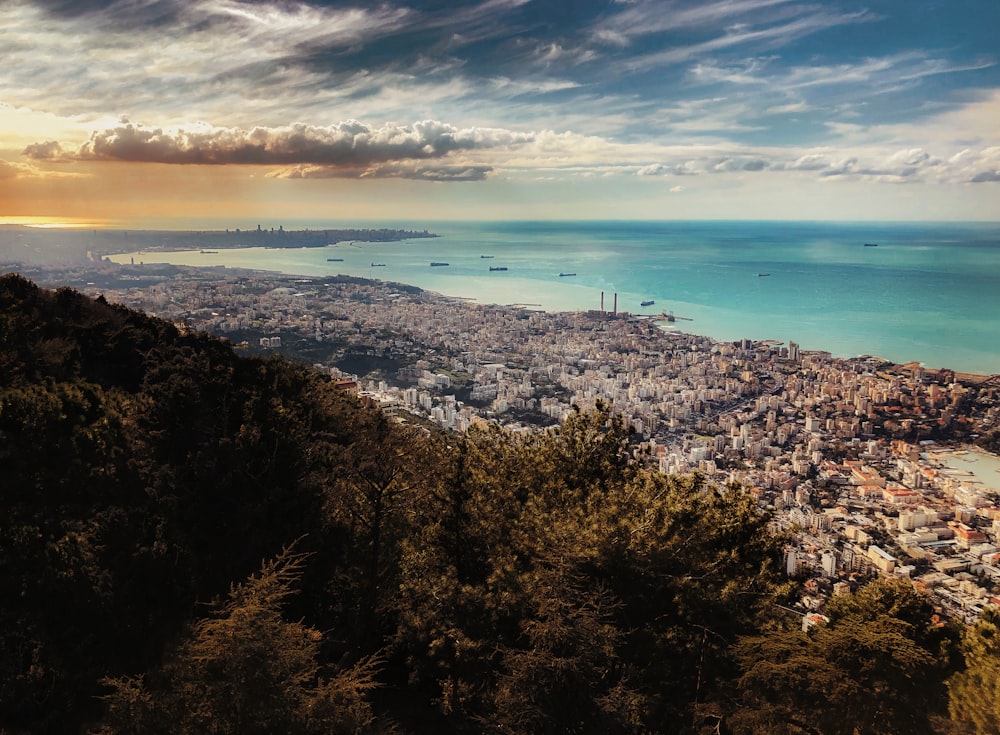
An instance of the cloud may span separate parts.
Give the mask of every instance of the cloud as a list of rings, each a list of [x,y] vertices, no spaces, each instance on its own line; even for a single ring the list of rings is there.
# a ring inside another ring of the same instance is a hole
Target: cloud
[[[973,183],[1000,182],[1000,170],[990,170],[981,172],[972,177],[969,182]]]
[[[578,87],[577,83],[566,80],[533,80],[529,79],[515,80],[505,77],[496,77],[489,80],[499,97],[514,97],[524,95],[538,95],[561,91]]]
[[[766,86],[776,90],[802,90],[814,87],[865,85],[877,89],[894,88],[905,82],[915,82],[925,77],[984,69],[996,65],[992,59],[981,59],[968,63],[960,63],[932,57],[922,51],[909,51],[878,57],[867,57],[857,61],[832,64],[792,65],[783,64],[780,58],[774,56],[746,58],[738,64],[722,65],[709,61],[697,63],[691,70],[691,76],[705,83],[723,82],[734,85]]]
[[[46,141],[28,145],[23,152],[26,157],[39,160],[60,161],[67,160],[67,156],[61,145],[58,141]]]
[[[813,109],[806,103],[800,100],[798,101],[785,103],[772,106],[765,109],[763,113],[771,115],[780,115],[795,114],[807,112]]]
[[[902,150],[893,155],[890,159],[891,162],[908,166],[916,166],[926,163],[931,160],[931,155],[921,148],[913,148],[915,149]]]
[[[193,21],[221,21],[230,26],[233,30],[259,38],[266,43],[278,43],[288,46],[296,46],[305,42],[313,44],[344,40],[356,42],[365,37],[383,33],[406,23],[410,10],[381,5],[369,10],[359,7],[340,9],[326,8],[301,2],[264,2],[252,3],[235,0],[210,0],[206,2],[188,3],[188,18]]]
[[[826,155],[818,154],[807,154],[798,158],[785,166],[785,168],[794,170],[813,171],[825,169],[832,165],[829,159]]]
[[[593,33],[593,40],[599,44],[609,46],[620,48],[624,48],[628,46],[630,41],[628,36],[624,33],[618,31],[604,28],[606,29],[596,29]]]
[[[66,172],[41,169],[34,165],[8,161],[0,159],[0,180],[47,179],[85,178],[86,175],[73,172]]]
[[[848,178],[861,179],[884,183],[912,183],[921,180],[928,175],[936,172],[942,162],[921,150],[905,150],[889,155],[877,155],[869,150],[865,157],[853,156],[834,161],[829,161],[827,166],[819,170],[819,176],[823,178]]]
[[[291,167],[268,175],[273,178],[290,179],[367,178],[396,178],[437,182],[468,182],[485,180],[493,171],[492,166],[480,165],[455,165],[431,166],[396,164],[386,164],[362,168],[342,168],[330,166],[317,166],[311,165]]]
[[[599,55],[594,49],[583,46],[571,48],[566,48],[562,43],[554,41],[538,44],[531,55],[536,64],[544,67],[557,66],[571,66],[583,64],[595,60]]]
[[[626,3],[628,7],[616,14],[609,16],[594,29],[594,37],[609,44],[625,46],[634,38],[677,29],[729,25],[737,18],[752,13],[758,14],[769,7],[785,4],[791,0],[719,0],[715,2],[699,3],[689,8],[665,7],[663,2],[644,1]]]
[[[756,151],[752,149],[730,151],[727,155],[719,155],[721,148],[704,147],[696,157],[690,157],[697,149],[678,151],[677,158],[640,166],[632,171],[637,175],[645,177],[664,176],[689,176],[707,173],[720,176],[770,172],[788,175],[811,175],[826,179],[860,179],[888,183],[903,183],[916,181],[931,177],[940,180],[946,170],[942,160],[918,148],[892,152],[862,149],[834,157],[827,153],[814,152],[797,155],[794,149],[767,148]],[[968,154],[981,169],[986,158],[981,155]]]
[[[763,173],[841,181],[864,181],[876,183],[967,183],[973,180],[977,183],[993,181],[993,173],[1000,170],[1000,146],[976,149],[967,148],[950,155],[940,155],[919,147],[896,149],[869,145],[845,146],[835,151],[827,150],[805,151],[791,147],[736,147],[723,145],[677,147],[668,155],[660,155],[655,163],[642,163],[628,171],[636,175],[646,177],[694,175],[704,173],[720,176]]]
[[[535,135],[494,128],[459,128],[442,122],[427,120],[408,125],[384,125],[375,129],[354,119],[327,126],[296,124],[276,128],[256,127],[251,129],[214,127],[204,124],[174,129],[148,127],[126,121],[115,127],[95,132],[75,153],[68,153],[55,141],[29,145],[24,154],[38,160],[118,161],[175,164],[239,165],[305,165],[356,168],[393,161],[439,159],[455,152],[518,146],[532,141]]]
[[[337,119],[400,120],[444,117],[443,105],[468,97],[473,121],[490,120],[483,103],[500,109],[506,96],[573,86],[575,82],[538,76],[528,84],[489,95],[489,78],[505,76],[519,80],[523,75],[517,64],[505,71],[503,63],[476,64],[494,41],[478,41],[474,49],[452,43],[452,28],[482,38],[511,33],[503,14],[514,12],[521,3],[488,1],[463,7],[422,8],[423,3],[323,3],[292,0],[186,0],[95,2],[89,13],[49,13],[32,0],[0,1],[0,41],[5,63],[0,64],[0,84],[4,102],[20,107],[57,113],[96,128],[95,122],[127,113],[165,125],[179,125],[192,118],[210,120],[222,125],[280,125],[296,119],[323,126],[337,109]]]
[[[667,167],[661,164],[653,164],[642,167],[636,171],[636,175],[641,176],[657,176],[669,173],[670,171]]]
[[[835,13],[819,12],[770,25],[759,23],[755,26],[747,24],[736,24],[726,27],[719,35],[704,41],[684,46],[672,46],[662,50],[636,55],[623,62],[625,67],[632,71],[650,70],[659,67],[679,64],[717,52],[752,44],[758,49],[778,48],[815,33],[841,25],[864,23],[874,20],[874,16],[866,10],[852,13]]]
[[[33,174],[33,169],[27,165],[0,160],[0,180],[9,180],[29,176]]]
[[[690,161],[684,161],[669,165],[659,163],[647,165],[640,168],[634,173],[639,176],[652,176],[675,175],[685,176],[690,175],[696,175],[702,172],[697,162],[692,160]]]
[[[710,170],[715,173],[723,173],[743,171],[750,172],[758,172],[767,169],[770,165],[768,161],[758,158],[747,159],[743,158],[726,158],[716,162],[712,165]]]

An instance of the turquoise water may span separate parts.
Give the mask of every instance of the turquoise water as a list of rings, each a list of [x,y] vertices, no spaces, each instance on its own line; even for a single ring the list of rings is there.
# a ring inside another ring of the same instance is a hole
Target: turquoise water
[[[1000,457],[974,449],[970,449],[962,451],[932,452],[930,455],[948,467],[959,471],[972,473],[971,482],[982,486],[984,490],[1000,492]]]
[[[526,303],[552,310],[599,308],[601,290],[610,311],[617,292],[619,312],[653,313],[665,310],[693,320],[676,322],[673,328],[726,340],[747,338],[798,342],[805,349],[825,349],[839,356],[870,354],[900,362],[917,360],[928,366],[982,373],[1000,373],[1000,225],[746,222],[602,222],[410,223],[397,225],[432,230],[441,238],[382,244],[340,244],[324,248],[299,250],[249,249],[238,251],[128,254],[114,258],[172,262],[177,264],[238,266],[308,275],[343,273],[405,283],[486,303]],[[341,226],[345,223],[285,222],[285,228]],[[448,262],[448,267],[430,267],[430,261]],[[655,306],[640,307],[642,300],[655,300]],[[397,223],[369,223],[363,226],[393,226]],[[490,273],[489,266],[509,268]]]

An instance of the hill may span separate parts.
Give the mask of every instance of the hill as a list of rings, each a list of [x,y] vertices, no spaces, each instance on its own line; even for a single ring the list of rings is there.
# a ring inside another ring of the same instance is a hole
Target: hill
[[[0,732],[243,733],[479,732],[487,728],[509,733],[722,732],[927,732],[948,707],[944,680],[962,666],[957,630],[935,620],[928,602],[907,583],[878,582],[832,606],[829,623],[808,634],[776,607],[789,587],[781,571],[782,541],[768,532],[768,518],[742,489],[709,487],[699,476],[676,477],[648,471],[633,452],[627,427],[604,407],[543,433],[517,436],[491,427],[464,435],[430,434],[398,424],[335,390],[327,379],[287,360],[239,357],[221,341],[67,289],[44,291],[18,275],[0,280]],[[984,627],[956,711],[961,720],[989,681],[996,657]]]

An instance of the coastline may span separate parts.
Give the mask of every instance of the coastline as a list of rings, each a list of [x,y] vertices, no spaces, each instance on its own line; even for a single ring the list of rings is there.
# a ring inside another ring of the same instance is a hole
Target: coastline
[[[828,352],[839,359],[870,355],[895,364],[918,363],[927,370],[950,369],[971,379],[1000,373],[1000,351],[991,337],[1000,321],[1000,304],[993,284],[1000,276],[995,266],[983,264],[984,248],[972,242],[960,258],[937,231],[929,251],[908,228],[906,241],[895,245],[887,232],[876,255],[851,240],[833,243],[819,238],[845,234],[842,229],[787,227],[748,228],[701,223],[688,228],[622,224],[623,232],[609,225],[597,228],[460,225],[438,230],[442,236],[433,240],[339,244],[307,249],[235,248],[218,252],[133,250],[108,256],[118,263],[164,262],[178,265],[241,268],[308,277],[343,275],[411,285],[450,297],[470,299],[483,304],[515,305],[555,312],[600,310],[603,292],[605,310],[622,312],[649,317],[671,311],[679,321],[662,324],[666,330],[702,335],[724,342],[745,339],[798,344],[801,350]],[[948,257],[948,268],[924,266]],[[487,264],[507,267],[506,271],[487,272]],[[448,262],[449,268],[430,268],[429,262]]]
[[[168,265],[210,269],[220,268],[235,273],[244,273],[306,279],[345,276],[365,279],[388,286],[415,287],[445,301],[456,301],[500,308],[521,309],[551,313],[578,313],[595,311],[581,304],[592,300],[592,289],[567,283],[547,284],[546,289],[540,292],[538,282],[528,279],[505,278],[502,283],[490,283],[488,278],[474,278],[462,279],[467,285],[450,293],[393,279],[372,277],[367,274],[320,272],[300,272],[296,273],[242,265],[213,265],[202,262],[185,263],[173,261]],[[677,315],[679,322],[658,321],[658,327],[666,333],[684,334],[706,338],[722,344],[731,341],[698,331],[696,320]],[[979,384],[988,380],[996,374],[954,371],[956,380],[967,383]],[[899,367],[914,367],[920,364],[913,362],[896,362],[877,355],[831,355],[836,358],[847,359],[867,356],[879,362]],[[126,253],[108,256],[114,262],[125,265],[121,260],[133,254]],[[773,339],[755,340],[775,346],[783,345],[784,341]],[[801,348],[803,353],[829,352],[819,347]],[[627,313],[630,318],[649,319],[648,315]],[[665,302],[661,311],[673,313],[673,309]],[[202,255],[199,251],[169,251]],[[151,261],[149,265],[163,265],[168,263]],[[924,368],[931,371],[950,368]],[[683,328],[678,325],[690,325],[694,328]],[[658,301],[657,310],[662,307]]]
[[[1000,493],[1000,456],[992,454],[980,447],[965,444],[958,447],[945,446],[927,448],[926,457],[942,466],[942,471],[947,475],[973,485],[980,485],[987,490]]]

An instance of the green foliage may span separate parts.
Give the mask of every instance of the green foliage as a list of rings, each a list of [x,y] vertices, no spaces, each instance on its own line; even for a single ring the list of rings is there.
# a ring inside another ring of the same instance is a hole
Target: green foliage
[[[204,336],[183,334],[167,323],[63,289],[55,293],[41,290],[18,276],[4,276],[0,283],[0,600],[0,728],[67,733],[99,710],[96,698],[99,678],[144,670],[160,659],[165,642],[179,631],[199,599],[213,598],[292,538],[321,528],[323,478],[328,472],[332,446],[350,434],[350,416],[357,410],[306,369],[284,362],[239,359],[228,346]]]
[[[614,614],[617,604],[607,591],[590,589],[589,580],[574,572],[564,559],[553,559],[549,568],[540,569],[531,592],[533,607],[522,624],[521,645],[505,646],[501,651],[499,665],[502,672],[492,697],[492,711],[483,721],[505,733],[610,733],[641,732],[646,708],[645,698],[631,686],[629,668],[619,656],[622,633],[617,626]]]
[[[385,593],[394,589],[404,514],[424,480],[424,444],[415,433],[397,426],[380,412],[369,412],[358,417],[354,439],[341,449],[334,468],[327,479],[326,510],[327,522],[345,529],[353,542],[345,554],[344,565],[338,582],[353,597],[345,622],[355,628],[369,647],[380,647],[383,637],[391,633],[384,629],[383,615],[388,604]]]
[[[957,668],[954,632],[931,623],[927,601],[899,587],[878,583],[830,605],[831,623],[810,633],[761,632],[772,624],[772,602],[788,592],[780,566],[782,542],[768,532],[768,517],[740,487],[713,487],[699,475],[676,477],[649,471],[633,456],[628,427],[603,404],[540,434],[515,435],[492,426],[460,436],[415,432],[333,390],[324,378],[285,360],[240,359],[225,343],[71,291],[44,292],[16,275],[0,279],[0,732],[71,733],[102,727],[105,733],[355,733],[386,730],[394,718],[415,732],[600,733],[694,732],[705,721],[740,732],[919,733],[942,704],[943,679]],[[997,678],[991,625],[966,638],[969,668],[951,681],[952,709],[964,717],[987,717]],[[281,550],[298,537],[302,555]],[[207,613],[198,600],[219,600]]]
[[[107,540],[106,529],[114,514],[108,507],[119,500],[122,474],[127,474],[119,449],[124,440],[120,401],[87,383],[49,383],[0,390],[0,466],[4,475],[0,491],[0,696],[0,705],[15,722],[23,718],[57,723],[61,707],[85,705],[86,683],[97,674],[92,663],[103,646],[115,638],[115,624],[106,617],[114,596],[113,579],[100,562]],[[72,609],[85,634],[66,626],[66,609]]]
[[[784,733],[813,732],[828,735],[875,735],[932,733],[931,717],[941,710],[944,682],[952,669],[951,650],[955,642],[955,630],[939,624],[929,601],[906,580],[877,579],[853,596],[834,598],[828,607],[829,624],[819,624],[806,633],[796,630],[742,639],[735,650],[744,672],[738,683],[743,702],[740,711],[729,720],[736,733]]]
[[[966,669],[955,674],[948,682],[949,708],[952,718],[957,722],[970,725],[976,735],[1000,735],[1000,611],[995,606],[984,609],[979,622],[964,634],[963,638]]]
[[[492,722],[509,732],[669,730],[689,714],[689,704],[712,689],[728,666],[728,647],[738,634],[753,631],[758,611],[779,592],[779,543],[767,533],[767,519],[738,487],[722,492],[706,487],[700,477],[675,478],[643,470],[627,451],[627,431],[620,420],[601,406],[595,413],[574,415],[564,425],[541,435],[514,436],[496,429],[472,432],[446,460],[437,482],[416,506],[414,541],[404,541],[398,644],[408,652],[416,681],[436,683],[439,706],[454,719]]]
[[[209,616],[196,622],[160,671],[148,677],[129,677],[106,680],[112,691],[106,697],[109,723],[105,731],[122,735],[145,733],[169,733],[179,735],[245,735],[333,733],[367,733],[374,719],[366,694],[375,688],[376,660],[368,659],[324,677],[317,662],[322,634],[304,623],[285,620],[281,610],[301,572],[303,557],[286,551],[264,565],[259,573],[232,588],[227,600],[216,607]]]

